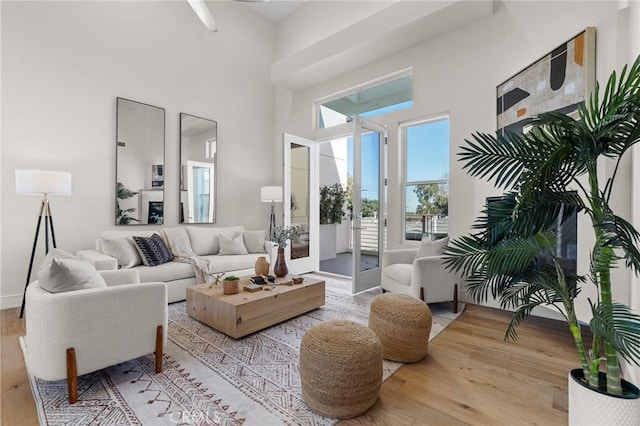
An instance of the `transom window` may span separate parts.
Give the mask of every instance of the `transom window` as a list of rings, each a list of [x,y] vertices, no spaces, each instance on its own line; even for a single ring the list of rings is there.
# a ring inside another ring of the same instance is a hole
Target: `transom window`
[[[350,122],[356,114],[366,117],[372,117],[412,106],[412,74],[405,72],[371,83],[350,90],[324,99],[317,102],[318,124],[319,129],[326,128]]]
[[[404,147],[404,186],[405,190],[404,205],[404,240],[421,240],[424,235],[432,239],[438,239],[448,235],[449,165],[449,116],[441,116],[437,118],[404,124],[400,126]]]

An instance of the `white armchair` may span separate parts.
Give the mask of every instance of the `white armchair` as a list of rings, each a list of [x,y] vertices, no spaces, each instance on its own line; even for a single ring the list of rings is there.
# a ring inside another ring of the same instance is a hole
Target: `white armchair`
[[[445,239],[433,243],[427,242],[426,245],[431,247],[425,247],[425,243],[418,249],[406,249],[388,250],[383,253],[382,262],[381,286],[383,291],[398,292],[418,298],[428,303],[433,303],[449,301],[453,301],[453,313],[457,312],[458,303],[457,286],[457,276],[445,269],[443,265],[443,255],[439,253],[449,240]],[[425,256],[416,257],[419,251]]]
[[[59,380],[67,378],[70,404],[77,401],[77,375],[85,374],[154,352],[157,374],[162,368],[162,355],[166,340],[167,320],[167,291],[165,282],[139,284],[138,272],[134,270],[101,271],[107,287],[55,293],[44,291],[36,280],[28,286],[26,293],[26,317],[25,356],[29,370],[35,376],[44,380]]]

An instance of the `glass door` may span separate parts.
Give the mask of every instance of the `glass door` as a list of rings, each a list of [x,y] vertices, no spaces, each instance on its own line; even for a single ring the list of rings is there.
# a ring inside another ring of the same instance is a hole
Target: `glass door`
[[[384,213],[385,194],[384,175],[386,126],[356,116],[353,149],[353,217],[352,221],[353,235],[353,280],[352,289],[354,293],[360,292],[380,285],[381,256],[384,249],[385,221]]]
[[[283,209],[285,226],[297,226],[301,233],[294,241],[290,241],[286,249],[288,266],[290,274],[297,274],[314,271],[318,266],[317,243],[319,223],[317,184],[317,158],[313,141],[285,133],[283,139],[284,144]]]
[[[215,164],[193,161],[187,161],[187,193],[189,197],[187,201],[187,213],[188,223],[211,223],[215,222],[214,211],[214,193],[215,189],[214,172]],[[185,213],[181,212],[181,216]]]

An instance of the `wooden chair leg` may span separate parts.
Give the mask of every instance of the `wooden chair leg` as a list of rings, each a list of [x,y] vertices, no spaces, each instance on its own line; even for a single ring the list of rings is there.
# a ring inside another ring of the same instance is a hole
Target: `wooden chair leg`
[[[77,370],[77,366],[74,347],[66,349],[66,362],[67,372],[68,392],[69,404],[75,404],[78,399]]]
[[[163,345],[163,326],[159,325],[161,326],[157,326],[156,334],[155,357],[155,373],[157,374],[161,372],[162,370]]]
[[[457,313],[458,311],[458,284],[456,284],[454,285],[453,304],[453,313]]]
[[[420,299],[424,302],[425,300],[424,293],[424,289],[422,286],[420,289]]]

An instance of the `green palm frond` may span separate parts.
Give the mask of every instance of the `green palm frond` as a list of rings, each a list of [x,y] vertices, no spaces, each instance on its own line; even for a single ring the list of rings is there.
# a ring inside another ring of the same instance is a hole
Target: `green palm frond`
[[[496,187],[510,188],[525,168],[527,159],[531,159],[529,152],[526,148],[528,144],[526,136],[511,132],[507,132],[503,135],[494,136],[484,133],[476,133],[472,135],[475,142],[466,140],[468,146],[463,146],[458,154],[461,161],[465,162],[464,168],[468,168],[470,175],[486,179],[490,181],[495,181]]]
[[[638,106],[638,89],[640,86],[640,57],[638,57],[631,67],[624,66],[618,79],[615,70],[610,76],[605,87],[605,91],[601,100],[599,99],[600,87],[596,83],[596,88],[589,97],[587,101],[579,106],[578,111],[580,120],[585,123],[592,132],[597,134],[601,128],[612,123],[624,112],[634,105]]]
[[[634,313],[626,306],[616,302],[609,304],[603,304],[601,303],[596,306],[592,305],[592,313],[593,317],[590,323],[591,328],[594,335],[605,340],[613,345],[620,355],[624,357],[627,361],[640,365],[640,315]]]
[[[486,246],[478,235],[467,235],[451,241],[445,248],[445,254],[443,262],[447,268],[455,272],[464,275],[470,275],[475,271],[480,269],[486,258]]]
[[[620,243],[620,248],[624,251],[625,255],[626,266],[632,268],[636,274],[640,274],[640,251],[638,248],[640,245],[640,234],[629,222],[618,216],[614,216],[616,233]]]

